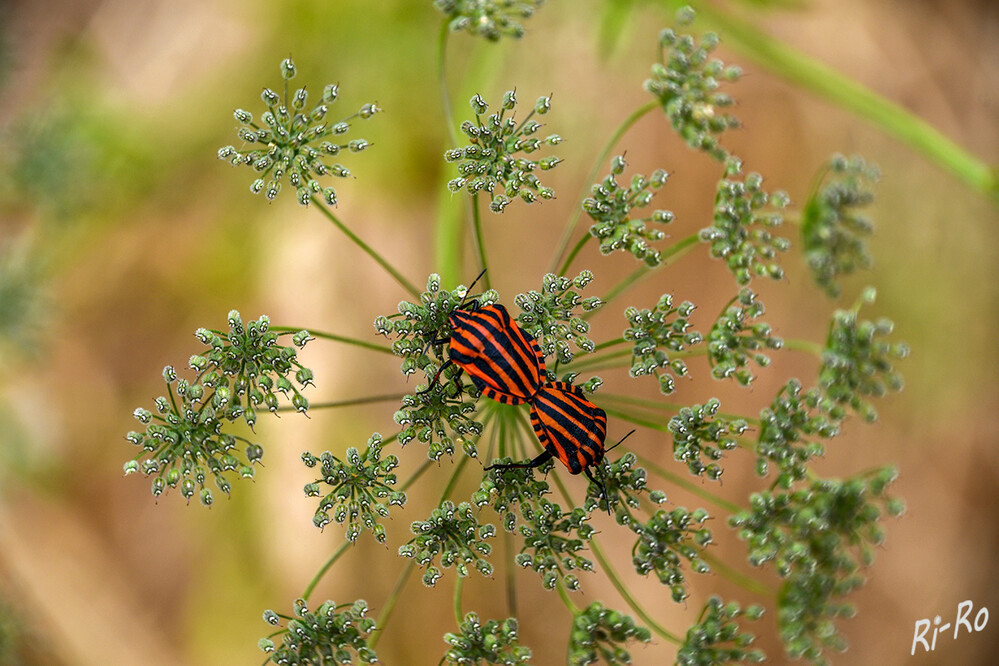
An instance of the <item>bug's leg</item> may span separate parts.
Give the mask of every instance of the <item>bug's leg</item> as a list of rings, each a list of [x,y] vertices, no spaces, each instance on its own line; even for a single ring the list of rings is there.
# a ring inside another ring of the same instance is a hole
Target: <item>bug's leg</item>
[[[584,468],[584,472],[589,479],[600,488],[601,495],[604,500],[608,515],[614,516],[613,515],[610,508],[609,498],[607,494],[606,489],[602,481],[595,478],[588,467]]]
[[[497,469],[528,468],[536,468],[548,461],[553,456],[547,451],[545,451],[529,462],[519,463],[495,464],[483,468],[486,470]]]
[[[441,374],[446,368],[454,363],[452,360],[448,360],[448,361],[444,363],[434,376],[427,388],[421,391],[416,391],[416,395],[421,395],[426,393],[430,391],[437,383]]]

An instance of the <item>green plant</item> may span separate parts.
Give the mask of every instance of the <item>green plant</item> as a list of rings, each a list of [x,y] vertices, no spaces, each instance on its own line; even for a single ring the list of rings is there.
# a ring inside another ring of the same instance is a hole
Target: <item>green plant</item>
[[[246,149],[224,146],[218,157],[259,172],[250,189],[274,200],[285,181],[295,188],[299,204],[311,205],[387,271],[410,297],[374,320],[375,332],[390,344],[272,326],[267,316],[245,325],[237,311],[229,312],[229,332],[200,328],[195,335],[209,349],[190,358],[191,380],[166,367],[167,395],[134,413],[146,430],[126,435],[141,450],[124,468],[150,477],[157,497],[172,487],[211,506],[208,476],[228,495],[231,476],[253,477],[264,448],[239,434],[238,422],[253,428],[259,413],[280,411],[278,392],[303,414],[314,372],[298,362],[298,351],[315,338],[396,355],[415,386],[397,401],[392,436],[372,435],[364,446],[301,456],[318,475],[303,491],[320,500],[312,518],[317,528],[345,525],[344,539],[285,617],[268,610],[265,621],[285,626],[259,644],[273,663],[369,663],[396,607],[401,583],[384,603],[377,623],[363,601],[308,610],[315,584],[367,531],[384,544],[390,529],[382,521],[405,506],[408,490],[431,462],[451,466],[451,475],[430,515],[411,522],[412,538],[400,546],[402,582],[421,567],[427,587],[455,576],[455,633],[446,634],[443,662],[512,664],[530,660],[530,649],[519,643],[517,618],[485,620],[462,610],[461,581],[472,572],[493,576],[498,536],[515,544],[504,571],[516,566],[536,571],[544,588],[556,591],[573,618],[566,649],[570,663],[629,663],[628,643],[658,637],[675,645],[680,664],[761,660],[738,619],[757,620],[762,608],[711,598],[685,636],[662,626],[629,590],[604,553],[604,541],[628,541],[636,573],[655,576],[672,602],[683,602],[716,571],[777,608],[776,621],[788,653],[821,662],[827,649],[846,645],[833,619],[850,610],[843,597],[864,582],[859,568],[871,565],[884,514],[899,515],[903,506],[885,493],[896,473],[888,467],[842,480],[823,478],[812,463],[852,413],[869,422],[877,416],[870,399],[902,388],[894,363],[908,352],[903,344],[887,341],[891,323],[860,319],[860,304],[873,301],[873,291],[833,316],[826,344],[781,339],[761,318],[766,308],[748,285],[755,279],[780,280],[792,244],[781,235],[788,196],[765,189],[760,174],[743,174],[743,161],[723,146],[724,132],[739,125],[718,82],[736,82],[740,70],[709,57],[719,38],[710,32],[698,40],[683,31],[693,15],[685,9],[677,27],[660,36],[661,57],[645,86],[655,99],[629,116],[612,135],[595,169],[602,167],[617,141],[638,117],[660,107],[683,140],[721,165],[710,223],[667,245],[659,224],[687,224],[665,209],[641,213],[669,180],[663,168],[619,184],[627,166],[623,154],[611,159],[609,176],[593,184],[569,221],[552,261],[559,269],[538,277],[539,289],[515,296],[518,324],[538,340],[552,379],[577,383],[615,419],[672,439],[675,462],[694,476],[718,480],[726,471],[759,476],[760,490],[738,505],[665,466],[624,449],[600,461],[584,498],[570,492],[559,465],[483,472],[472,496],[458,496],[459,481],[477,473],[470,460],[507,462],[535,457],[534,436],[524,410],[481,398],[474,384],[452,371],[431,387],[429,382],[447,362],[448,314],[470,295],[462,284],[448,290],[441,275],[432,273],[422,291],[335,216],[338,193],[318,179],[349,174],[344,166],[323,161],[343,150],[359,152],[371,145],[361,139],[338,143],[354,118],[367,119],[378,110],[372,103],[337,124],[325,120],[338,88],[326,85],[321,101],[307,113],[305,87],[290,95],[287,86],[298,70],[290,58],[282,61],[283,96],[265,88],[260,126],[249,111],[235,111]],[[537,136],[554,97],[541,96],[527,116],[516,122],[517,93],[508,90],[493,115],[482,93],[470,98],[471,118],[458,125],[468,144],[443,151],[454,168],[446,188],[471,198],[464,228],[474,241],[480,266],[493,272],[483,240],[480,194],[490,193],[489,209],[498,216],[555,196],[537,175],[560,164],[559,156],[533,157],[536,151],[560,144],[560,135]],[[835,295],[835,279],[869,263],[861,236],[869,229],[849,208],[869,202],[866,164],[837,159],[803,213],[801,228],[808,262],[822,288]],[[676,390],[675,378],[695,375],[748,387],[784,349],[809,351],[820,365],[812,386],[790,377],[758,416],[724,413],[716,397],[688,406],[663,401]],[[622,306],[622,293],[639,280],[663,272],[697,247],[721,261],[734,278],[733,295],[717,317],[700,318],[694,303],[663,293],[652,307]],[[439,48],[443,60],[449,28],[494,40],[523,33],[520,23],[540,3],[435,3],[446,14]],[[783,581],[778,591],[739,575],[711,554],[722,514],[746,542],[752,566],[772,566]],[[592,240],[604,255],[621,249],[640,263],[635,272],[602,294],[584,297],[596,270],[569,271]],[[599,391],[603,378],[581,374],[598,369],[657,378],[656,400]],[[581,609],[572,598],[591,572],[608,577],[634,617],[596,601]],[[670,506],[663,486],[693,488],[713,509]],[[597,314],[622,317],[619,338],[594,341],[588,320]],[[605,537],[592,526],[605,492],[614,532]],[[402,456],[426,457],[425,462],[401,484],[395,471]],[[482,306],[502,300],[489,283],[476,300]],[[594,224],[569,247],[584,211]],[[689,358],[705,358],[709,372],[691,370]],[[706,336],[692,329],[699,318]]]

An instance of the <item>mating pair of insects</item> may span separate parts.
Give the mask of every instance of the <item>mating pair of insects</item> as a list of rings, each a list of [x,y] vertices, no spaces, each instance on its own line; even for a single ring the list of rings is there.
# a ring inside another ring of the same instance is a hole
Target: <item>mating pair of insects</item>
[[[610,505],[603,484],[593,476],[590,468],[603,459],[607,420],[605,412],[587,399],[580,388],[566,382],[548,382],[544,357],[536,340],[513,320],[504,306],[495,304],[480,307],[476,300],[460,303],[449,315],[450,337],[432,342],[436,344],[449,343],[449,359],[438,371],[425,391],[429,391],[437,382],[444,369],[453,364],[465,371],[481,394],[498,402],[511,405],[529,404],[532,427],[545,451],[529,462],[491,465],[484,469],[534,468],[554,457],[561,461],[573,475],[582,472],[599,487],[609,511]]]

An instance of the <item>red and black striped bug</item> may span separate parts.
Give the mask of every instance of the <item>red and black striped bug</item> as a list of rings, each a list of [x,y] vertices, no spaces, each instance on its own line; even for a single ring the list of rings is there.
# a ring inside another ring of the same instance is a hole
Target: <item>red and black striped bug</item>
[[[585,473],[590,480],[599,487],[609,514],[610,510],[609,499],[602,481],[597,479],[590,470],[591,466],[599,465],[605,454],[604,443],[606,435],[606,413],[586,398],[581,388],[565,382],[555,382],[543,385],[531,402],[531,421],[534,430],[545,450],[531,461],[522,463],[493,464],[484,469],[535,468],[555,457],[568,468],[571,474]]]
[[[443,364],[423,393],[431,389],[448,366],[457,365],[470,376],[473,383],[482,394],[503,404],[517,405],[531,402],[547,375],[544,358],[535,339],[514,321],[504,306],[497,304],[480,307],[475,300],[460,305],[447,316],[451,331],[450,338],[432,341],[433,344],[449,343],[449,360]]]

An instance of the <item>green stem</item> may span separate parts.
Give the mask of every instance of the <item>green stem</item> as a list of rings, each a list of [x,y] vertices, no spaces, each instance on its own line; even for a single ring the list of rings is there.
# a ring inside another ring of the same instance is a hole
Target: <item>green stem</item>
[[[748,56],[778,75],[825,100],[848,110],[927,157],[930,161],[947,170],[970,186],[989,197],[994,204],[999,204],[999,175],[995,169],[946,136],[926,121],[847,76],[783,43],[749,23],[706,3],[697,3],[698,13],[724,33],[726,44]]]
[[[575,208],[554,254],[551,266],[553,271],[564,253],[577,226],[583,210],[582,203],[588,195],[591,185],[595,182],[600,170],[604,166],[611,151],[625,133],[642,117],[659,106],[657,101],[652,101],[638,108],[623,121],[608,140],[595,162],[585,183],[583,192],[579,199],[579,203]],[[564,276],[575,254],[563,264],[559,274]]]
[[[654,268],[641,267],[625,278],[620,283],[609,290],[602,298],[605,305],[639,281],[649,277],[659,270],[674,263],[700,242],[699,233],[695,233],[680,240],[664,250],[661,255],[661,263]],[[587,319],[595,310],[585,314],[582,318]]]
[[[670,483],[677,486],[706,501],[710,502],[731,514],[735,514],[743,511],[741,507],[693,483],[685,476],[674,473],[644,457],[638,455],[638,460],[641,465]]]
[[[615,569],[611,566],[597,540],[594,536],[589,541],[589,546],[612,584],[631,609],[656,633],[667,640],[679,644],[683,644],[679,638],[667,630],[646,612],[626,587]],[[561,494],[567,503],[574,506],[576,505],[564,483],[558,474],[553,474],[552,477]],[[576,607],[566,595],[562,598],[571,609]],[[561,591],[561,582],[556,585]],[[578,609],[573,613],[578,615]],[[564,595],[564,591],[559,593]]]
[[[565,276],[566,272],[579,253],[592,237],[589,233],[583,235],[571,251],[560,269],[557,274]]]
[[[461,603],[464,578],[460,577],[457,577],[454,587],[453,608],[456,624],[460,626],[463,620],[462,603]]]
[[[479,201],[479,194],[475,193],[472,197],[472,218],[473,224],[472,228],[473,240],[479,259],[480,269],[486,271],[483,277],[483,284],[486,290],[491,288],[490,276],[488,270],[488,264],[485,253],[485,248],[483,240],[480,208]]]
[[[348,541],[344,541],[339,548],[335,551],[314,576],[302,594],[302,598],[307,601],[319,582],[333,565],[347,550],[353,544]]]
[[[772,599],[776,597],[776,592],[768,586],[753,578],[743,573],[738,571],[726,564],[720,559],[709,553],[704,549],[698,554],[712,569],[727,579],[751,593],[764,597]]]
[[[784,348],[788,350],[805,352],[814,355],[821,360],[824,347],[822,344],[809,340],[790,340],[784,339]]]
[[[368,643],[368,647],[373,650],[384,631],[384,629],[396,606],[405,585],[415,568],[416,562],[412,559],[400,574],[381,612],[376,620],[376,627],[372,633]]]
[[[590,548],[614,587],[633,611],[657,634],[663,638],[678,645],[682,645],[683,641],[680,637],[667,630],[645,611],[623,583],[619,576],[606,557],[596,538],[591,538],[590,543]]]
[[[659,412],[666,412],[675,413],[687,405],[679,403],[665,401],[651,400],[618,394],[613,394],[601,392],[600,397],[601,401],[607,401],[616,402]],[[737,414],[724,412],[716,412],[715,417],[730,420],[742,420],[753,426],[760,427],[760,419]]]
[[[372,396],[339,401],[315,403],[309,403],[309,409],[325,409],[345,407],[384,402],[398,401],[402,399],[405,394],[392,394],[388,395]],[[283,406],[277,409],[278,412],[298,411],[294,406]]]
[[[462,237],[463,225],[459,206],[453,205],[455,196],[446,186],[447,178],[446,171],[441,170],[442,180],[436,215],[434,240],[437,271],[448,281],[460,281]],[[442,23],[438,41],[438,81],[444,121],[447,132],[449,147],[458,147],[458,138],[455,128],[454,113],[448,89],[446,74],[446,49],[450,32],[449,21],[445,19]]]
[[[316,331],[307,327],[277,326],[272,326],[270,330],[280,333],[295,333],[302,330],[307,330],[310,336],[317,338],[343,343],[388,354],[393,354],[391,347],[387,345],[383,345],[363,340],[321,331]]]
[[[311,201],[332,223],[363,251],[373,259],[395,279],[397,283],[415,297],[419,298],[421,292],[378,253],[343,224],[339,219],[319,198],[312,196]]]
[[[568,594],[568,592],[564,587],[560,579],[556,581],[556,589],[563,603],[573,616],[578,616],[580,613],[580,609],[571,599]]]

